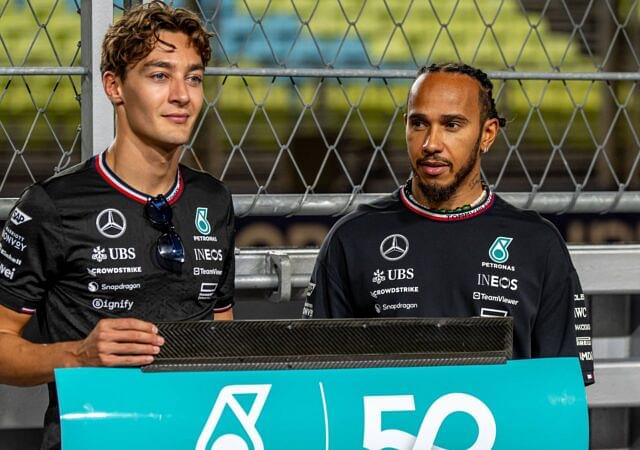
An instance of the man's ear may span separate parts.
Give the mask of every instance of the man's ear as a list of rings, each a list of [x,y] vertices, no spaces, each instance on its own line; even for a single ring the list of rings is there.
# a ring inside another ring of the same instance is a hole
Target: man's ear
[[[483,123],[481,142],[480,148],[484,150],[483,153],[489,150],[489,149],[493,144],[497,136],[499,129],[499,123],[497,117],[492,119],[488,119]]]
[[[103,86],[105,93],[113,105],[117,106],[125,102],[122,95],[122,82],[121,78],[111,71],[105,71],[102,75],[102,80]]]

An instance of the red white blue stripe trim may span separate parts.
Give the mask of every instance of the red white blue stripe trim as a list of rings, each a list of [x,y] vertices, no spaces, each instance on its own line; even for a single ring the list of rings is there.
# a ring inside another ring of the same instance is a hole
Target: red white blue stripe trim
[[[95,166],[98,173],[109,185],[125,196],[133,200],[144,204],[152,197],[131,187],[122,180],[110,169],[106,163],[106,152],[103,152],[95,157]],[[165,196],[169,204],[174,204],[183,193],[184,185],[179,166],[178,168],[175,181],[173,185]]]
[[[414,213],[432,220],[444,222],[451,222],[464,220],[479,216],[491,208],[495,200],[495,195],[491,190],[487,189],[487,197],[481,204],[474,208],[461,212],[443,213],[430,210],[421,206],[406,194],[404,186],[400,190],[400,198],[405,207]]]

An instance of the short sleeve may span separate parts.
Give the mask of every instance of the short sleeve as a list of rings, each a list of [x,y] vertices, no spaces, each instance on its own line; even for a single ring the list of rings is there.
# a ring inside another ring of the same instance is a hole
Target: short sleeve
[[[585,384],[589,385],[595,382],[592,348],[592,340],[590,307],[580,285],[578,276],[572,264],[564,242],[554,242],[549,250],[540,307],[534,328],[532,342],[532,357],[575,356],[579,358]]]
[[[26,190],[12,210],[2,230],[0,250],[0,304],[18,312],[32,314],[41,306],[48,289],[56,280],[64,259],[64,242],[60,217],[50,198],[40,185],[36,184]]]
[[[220,280],[220,285],[216,291],[216,300],[214,308],[214,313],[218,313],[223,312],[232,308],[234,304],[235,278],[235,218],[232,200],[229,195],[229,206],[228,206],[225,226],[228,239],[228,249],[225,261],[223,267],[223,273]]]
[[[305,293],[306,299],[302,314],[303,318],[346,318],[355,317],[354,309],[351,299],[349,286],[346,280],[346,263],[343,250],[338,238],[331,232],[325,240],[317,258],[310,282]]]

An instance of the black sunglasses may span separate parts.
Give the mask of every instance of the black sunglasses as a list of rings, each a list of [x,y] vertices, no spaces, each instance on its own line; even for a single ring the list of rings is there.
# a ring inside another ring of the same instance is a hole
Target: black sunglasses
[[[180,266],[185,260],[185,251],[184,246],[172,223],[172,209],[164,195],[161,194],[148,200],[144,209],[144,215],[151,223],[156,228],[163,232],[158,238],[156,242],[156,250],[158,257],[158,262],[165,270],[175,271],[179,270]]]

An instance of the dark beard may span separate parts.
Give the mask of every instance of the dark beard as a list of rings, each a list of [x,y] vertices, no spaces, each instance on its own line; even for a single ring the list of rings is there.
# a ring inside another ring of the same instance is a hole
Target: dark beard
[[[450,199],[450,198],[458,189],[471,172],[477,161],[479,155],[481,135],[480,135],[476,143],[474,150],[464,165],[455,175],[453,181],[448,185],[444,186],[440,186],[436,184],[431,184],[423,183],[417,176],[416,179],[418,187],[426,199],[432,204],[438,205]]]

